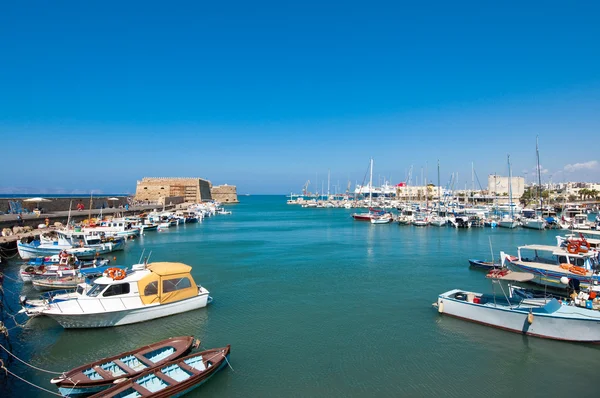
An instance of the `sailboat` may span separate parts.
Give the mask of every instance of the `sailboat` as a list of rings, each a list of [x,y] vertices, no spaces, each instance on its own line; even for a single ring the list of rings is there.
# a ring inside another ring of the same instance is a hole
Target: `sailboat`
[[[442,201],[441,197],[440,176],[439,159],[438,161],[438,165],[437,169],[438,179],[437,183],[438,185],[438,193],[437,210],[437,214],[433,216],[430,220],[430,224],[436,226],[440,227],[448,225],[447,224],[447,220],[445,216],[443,218],[441,215],[441,205]]]
[[[532,229],[542,230],[546,228],[547,224],[546,220],[539,214],[535,214],[535,216],[531,218],[525,218],[522,222],[522,227]],[[541,192],[541,175],[539,159],[539,154],[538,137],[536,137],[536,154],[537,162],[538,184],[538,197],[540,204],[540,211],[544,210],[543,209],[543,202]]]
[[[509,194],[509,207],[510,211],[509,215],[506,215],[501,218],[498,224],[500,227],[513,229],[518,226],[518,221],[514,217],[514,205],[512,199],[512,171],[510,161],[510,155],[508,155],[509,180],[508,184]]]
[[[370,221],[372,218],[381,216],[385,212],[381,211],[375,211],[372,207],[372,193],[373,189],[372,185],[373,165],[373,160],[371,157],[370,162],[370,169],[369,192],[369,212],[365,213],[356,213],[352,214],[353,220],[362,221]]]

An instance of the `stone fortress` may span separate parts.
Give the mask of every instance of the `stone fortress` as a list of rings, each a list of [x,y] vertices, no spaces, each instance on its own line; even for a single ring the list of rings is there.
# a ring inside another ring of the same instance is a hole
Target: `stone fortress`
[[[227,185],[213,186],[209,180],[198,178],[192,178],[186,177],[180,178],[158,177],[144,177],[141,181],[137,181],[135,200],[141,202],[147,201],[152,202],[157,202],[163,204],[175,204],[187,202],[198,203],[214,200],[224,203],[238,203],[236,187],[232,185]]]

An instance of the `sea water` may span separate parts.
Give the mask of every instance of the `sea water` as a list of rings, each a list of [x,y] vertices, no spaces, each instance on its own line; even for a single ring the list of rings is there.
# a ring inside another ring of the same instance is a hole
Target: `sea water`
[[[307,208],[287,204],[284,196],[241,196],[239,204],[226,207],[234,214],[211,217],[200,223],[180,225],[161,232],[149,231],[116,254],[118,264],[135,264],[143,254],[153,261],[176,261],[192,265],[195,281],[208,289],[214,300],[207,308],[142,323],[105,329],[65,330],[50,318],[35,318],[24,328],[11,329],[9,341],[14,353],[34,365],[45,369],[61,371],[173,336],[194,335],[205,349],[232,344],[231,368],[226,368],[188,396],[193,397],[270,397],[449,396],[561,396],[590,395],[594,390],[599,352],[595,346],[552,341],[499,330],[440,315],[431,305],[440,293],[456,288],[492,293],[492,285],[483,272],[469,268],[468,258],[491,260],[490,241],[496,261],[501,250],[514,255],[519,244],[555,244],[558,231],[513,230],[484,228],[461,230],[451,228],[380,225],[354,221],[347,209]],[[0,381],[2,396],[35,396],[45,394],[11,377]],[[54,390],[47,375],[10,360],[8,369],[42,387]],[[21,292],[36,296],[30,287],[5,279],[4,284],[11,313],[18,311],[17,295]],[[18,263],[12,262],[5,270],[9,279],[17,278]]]

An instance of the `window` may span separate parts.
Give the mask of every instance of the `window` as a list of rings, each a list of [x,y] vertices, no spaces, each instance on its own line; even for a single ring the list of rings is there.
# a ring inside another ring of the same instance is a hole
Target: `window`
[[[107,297],[125,294],[127,294],[130,292],[130,288],[129,283],[125,283],[121,284],[117,284],[109,286],[109,288],[104,292],[103,297]]]
[[[147,296],[154,295],[158,294],[158,285],[157,281],[154,281],[147,285],[146,286],[144,290],[144,295]]]
[[[101,284],[94,284],[87,294],[88,297],[96,297],[105,289],[107,285]]]
[[[181,290],[192,287],[189,278],[185,277],[183,278],[178,278],[166,280],[162,282],[163,293],[167,293],[179,290]]]

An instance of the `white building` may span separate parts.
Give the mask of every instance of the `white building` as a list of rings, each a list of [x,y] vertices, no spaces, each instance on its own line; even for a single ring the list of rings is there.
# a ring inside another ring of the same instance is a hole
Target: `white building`
[[[502,196],[509,194],[509,177],[504,177],[493,174],[488,175],[488,195]],[[512,195],[513,199],[519,199],[523,195],[525,187],[525,182],[523,177],[512,177],[511,183]]]

